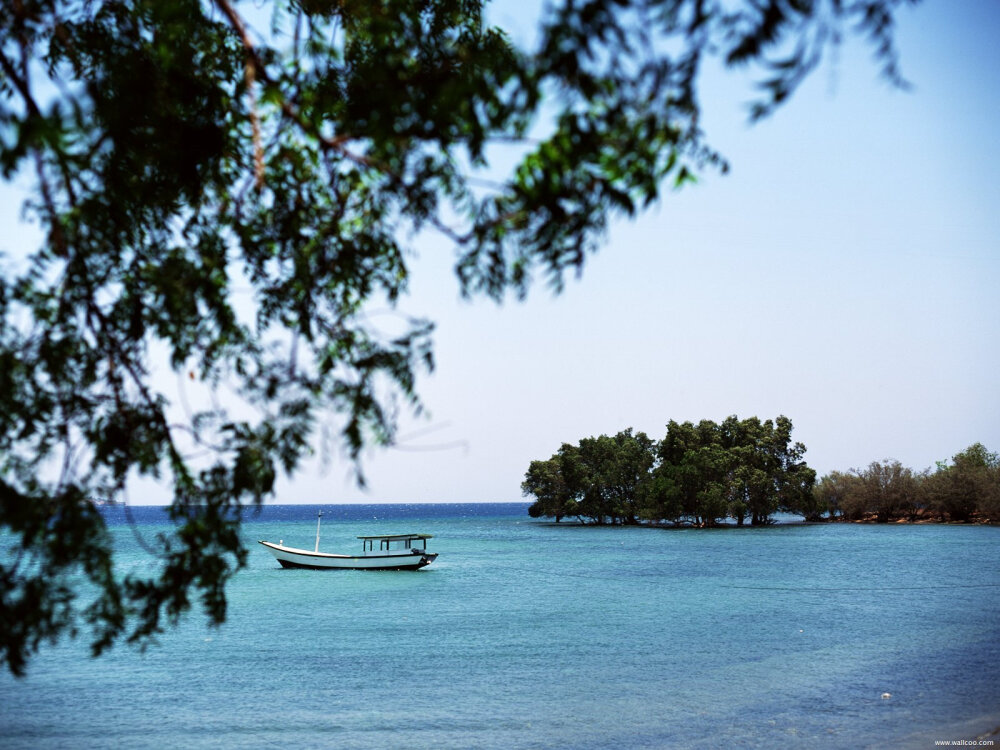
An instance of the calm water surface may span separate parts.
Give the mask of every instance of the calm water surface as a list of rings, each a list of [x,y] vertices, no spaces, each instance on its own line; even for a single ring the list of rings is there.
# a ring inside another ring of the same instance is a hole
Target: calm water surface
[[[256,539],[313,547],[316,506],[273,506],[245,523],[251,561],[231,586],[229,621],[217,630],[195,615],[145,654],[124,647],[99,660],[88,659],[83,643],[50,648],[34,661],[25,681],[0,675],[0,746],[7,748],[374,748],[505,748],[934,747],[934,740],[974,737],[1000,715],[1000,528],[948,526],[783,525],[764,529],[682,530],[583,527],[532,521],[520,504],[325,506],[321,550],[342,552],[360,549],[359,534],[414,532],[435,534],[429,546],[441,555],[432,566],[417,572],[283,571]],[[129,526],[113,514],[109,519],[124,568],[149,565]],[[151,537],[167,527],[158,509],[136,509],[140,533]]]

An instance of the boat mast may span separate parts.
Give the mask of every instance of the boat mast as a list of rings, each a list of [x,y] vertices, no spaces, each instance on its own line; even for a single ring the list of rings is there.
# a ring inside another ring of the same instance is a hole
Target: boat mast
[[[322,514],[322,510],[318,511],[317,522],[316,538],[314,551],[318,553],[318,548],[320,536],[320,525]]]

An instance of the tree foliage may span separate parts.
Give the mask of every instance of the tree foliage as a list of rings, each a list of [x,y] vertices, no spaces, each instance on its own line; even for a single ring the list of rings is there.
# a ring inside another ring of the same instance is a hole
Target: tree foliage
[[[854,521],[871,520],[882,523],[897,520],[935,519],[943,521],[964,522],[978,520],[1000,522],[1000,458],[978,442],[952,457],[951,462],[939,461],[936,471],[915,471],[892,459],[871,463],[868,467],[844,472],[835,471],[823,477],[815,487],[813,501],[814,517],[827,510],[831,519],[840,514],[844,519]]]
[[[244,563],[237,509],[271,495],[279,471],[293,472],[310,449],[322,414],[340,415],[342,445],[355,460],[365,445],[392,443],[397,405],[420,409],[414,379],[432,364],[430,321],[406,319],[400,331],[379,328],[368,314],[374,304],[395,304],[407,288],[410,237],[432,228],[453,241],[459,285],[465,294],[523,295],[537,275],[557,289],[597,245],[611,218],[631,215],[708,165],[726,166],[702,138],[697,90],[699,69],[714,55],[730,66],[756,66],[762,83],[750,115],[760,117],[782,103],[844,34],[868,37],[888,78],[900,81],[891,31],[900,0],[704,2],[700,0],[599,0],[553,3],[543,16],[537,50],[520,49],[502,30],[488,26],[478,0],[274,0],[270,5],[222,0],[16,0],[0,5],[0,170],[4,179],[32,184],[26,210],[44,237],[25,262],[10,260],[0,274],[0,623],[0,659],[18,675],[41,642],[89,625],[95,654],[122,637],[143,644],[200,597],[212,622],[223,621],[225,581]],[[120,499],[135,476],[154,477],[172,485],[175,533],[158,541],[159,571],[149,576],[119,576],[95,498]],[[192,381],[237,391],[247,408],[216,408],[182,416],[151,378],[160,358]],[[615,504],[621,475],[594,502]],[[747,476],[746,493],[764,514],[772,501],[757,497]]]
[[[583,439],[575,449],[567,454],[571,465],[564,461],[561,466],[566,470],[577,501],[577,508],[573,515],[590,517],[600,523],[624,524],[637,522],[641,500],[653,461],[653,442],[642,432],[633,434],[631,428],[610,437],[605,435]]]
[[[853,520],[859,520],[869,513],[873,513],[878,521],[884,523],[893,518],[911,514],[916,509],[918,485],[918,481],[912,470],[903,466],[898,460],[886,460],[881,462],[875,461],[863,470],[855,470],[856,479],[852,484],[851,490],[841,507],[845,516]]]
[[[976,443],[953,457],[950,464],[946,462],[939,464],[936,472],[927,476],[922,484],[922,500],[927,509],[941,518],[956,521],[967,521],[977,514],[993,520],[1000,520],[1000,456],[987,450],[981,443]]]
[[[566,443],[548,461],[532,461],[522,484],[523,494],[537,498],[529,509],[529,515],[560,518],[572,516],[600,524],[635,524],[642,520],[713,526],[729,516],[742,526],[748,517],[753,525],[767,525],[776,511],[798,512],[811,496],[816,473],[803,461],[805,446],[791,442],[792,421],[783,416],[762,422],[757,418],[740,420],[733,415],[719,424],[706,420],[697,424],[669,422],[666,437],[659,443],[629,429],[615,435],[585,438],[576,447]]]
[[[857,476],[847,472],[834,471],[821,478],[814,488],[814,501],[810,509],[809,517],[814,520],[820,517],[826,511],[831,519],[843,514],[845,503],[849,504],[848,496],[853,490],[853,484]]]

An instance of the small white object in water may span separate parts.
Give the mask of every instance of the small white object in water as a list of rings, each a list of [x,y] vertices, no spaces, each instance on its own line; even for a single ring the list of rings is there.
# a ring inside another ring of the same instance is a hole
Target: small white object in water
[[[881,697],[883,700],[887,700],[891,698],[891,693],[887,692],[883,692],[885,693],[882,693]]]

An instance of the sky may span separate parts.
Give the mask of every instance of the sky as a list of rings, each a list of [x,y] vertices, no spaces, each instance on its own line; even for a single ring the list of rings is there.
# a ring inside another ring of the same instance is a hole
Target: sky
[[[362,456],[367,489],[358,488],[350,464],[338,454],[308,462],[294,478],[281,478],[273,503],[519,501],[521,481],[531,460],[549,458],[562,443],[630,428],[660,440],[669,421],[788,416],[810,464],[821,475],[890,458],[921,471],[977,442],[1000,452],[1000,143],[995,132],[1000,122],[1000,3],[996,0],[929,0],[901,11],[897,40],[910,91],[895,90],[880,77],[866,46],[849,42],[774,116],[751,127],[744,108],[752,90],[746,76],[709,77],[702,92],[706,138],[731,163],[728,175],[705,171],[696,186],[665,192],[659,204],[634,220],[615,223],[600,250],[558,296],[538,282],[525,302],[462,301],[453,271],[454,251],[443,238],[421,238],[412,267],[411,294],[398,305],[401,312],[435,320],[435,370],[417,381],[425,416],[403,418],[397,447],[371,450]],[[133,503],[169,503],[169,488],[144,484],[130,494]],[[526,18],[510,3],[494,8],[496,21],[525,34]],[[16,213],[7,199],[0,206],[0,227],[12,227]],[[168,398],[178,381],[168,372],[162,380]]]

